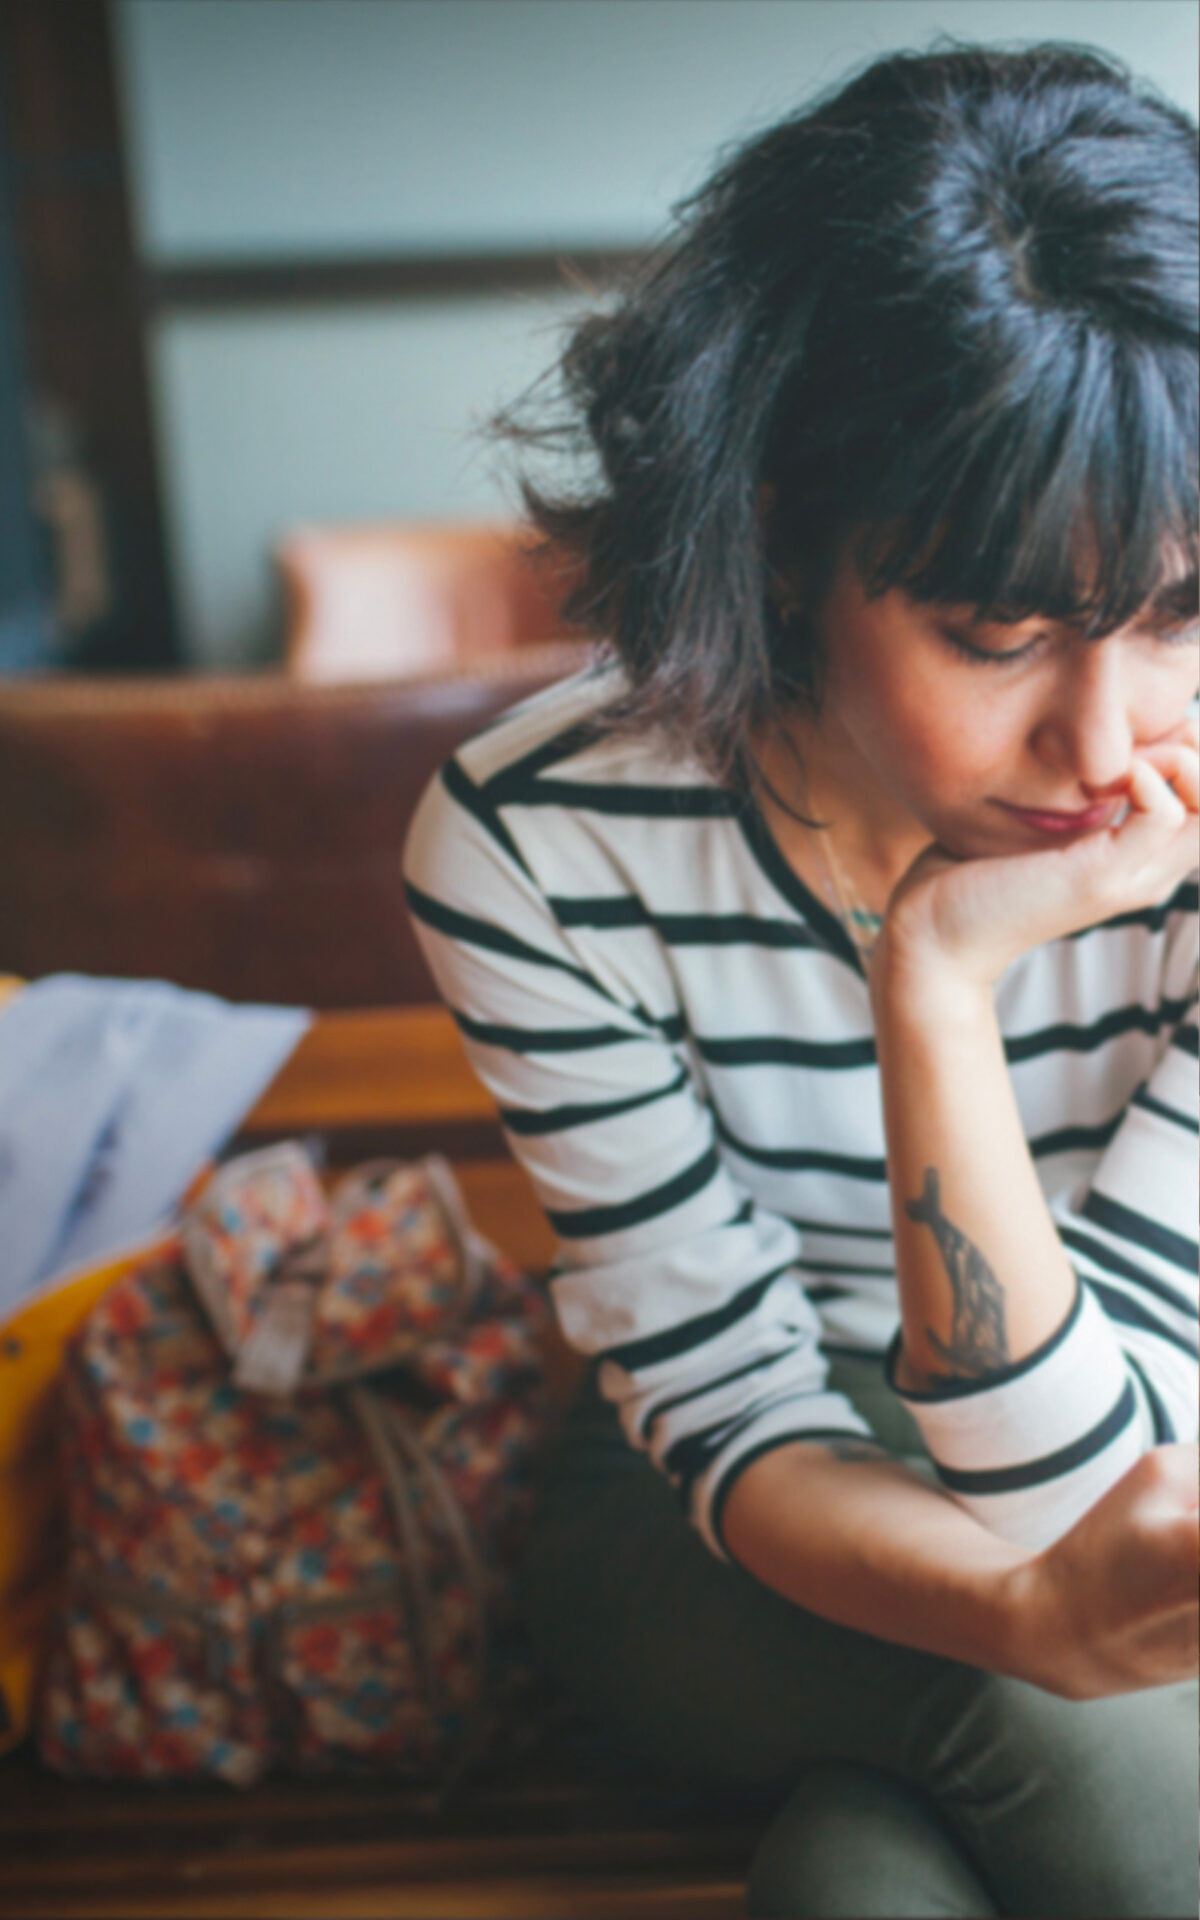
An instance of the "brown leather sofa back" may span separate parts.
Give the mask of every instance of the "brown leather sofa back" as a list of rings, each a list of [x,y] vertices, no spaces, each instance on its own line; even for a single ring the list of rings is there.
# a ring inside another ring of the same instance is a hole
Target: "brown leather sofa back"
[[[436,997],[402,900],[400,855],[411,814],[428,780],[457,745],[505,708],[584,663],[577,642],[528,647],[467,673],[399,683],[309,687],[280,676],[138,680],[56,678],[0,683],[0,971],[35,976],[64,969],[120,977],[163,978],[239,1000],[265,1000],[327,1008],[416,1003]]]

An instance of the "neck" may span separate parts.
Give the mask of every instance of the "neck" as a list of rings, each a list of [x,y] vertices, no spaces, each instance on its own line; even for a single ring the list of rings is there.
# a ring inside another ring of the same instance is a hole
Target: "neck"
[[[772,788],[790,808],[821,824],[818,831],[852,875],[863,904],[881,913],[894,886],[930,839],[929,831],[880,784],[871,766],[831,715],[817,721],[791,717],[756,743],[756,759]],[[812,834],[767,794],[763,802],[783,852],[803,870],[803,850],[811,850]]]

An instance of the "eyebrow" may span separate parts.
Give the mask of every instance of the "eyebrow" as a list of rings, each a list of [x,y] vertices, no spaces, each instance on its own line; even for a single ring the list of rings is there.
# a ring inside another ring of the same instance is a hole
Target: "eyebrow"
[[[1143,620],[1144,624],[1155,617],[1182,618],[1195,613],[1200,592],[1200,582],[1196,570],[1164,585],[1153,596]]]

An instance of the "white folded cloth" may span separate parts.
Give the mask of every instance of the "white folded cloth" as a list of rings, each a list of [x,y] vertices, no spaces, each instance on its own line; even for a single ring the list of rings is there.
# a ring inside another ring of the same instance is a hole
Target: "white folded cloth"
[[[168,984],[57,974],[28,985],[0,1006],[0,1317],[57,1275],[127,1246],[166,1222],[193,1176],[223,1146],[294,1048],[313,1017],[304,1009],[237,1004]]]

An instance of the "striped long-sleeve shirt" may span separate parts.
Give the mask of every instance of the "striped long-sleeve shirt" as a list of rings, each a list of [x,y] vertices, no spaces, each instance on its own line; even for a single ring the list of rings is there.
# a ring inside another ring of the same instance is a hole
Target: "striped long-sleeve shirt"
[[[710,1548],[723,1556],[721,1509],[739,1473],[762,1452],[792,1439],[866,1431],[851,1403],[826,1385],[830,1355],[893,1353],[899,1322],[878,1070],[866,982],[842,927],[785,862],[761,818],[653,739],[598,735],[591,719],[613,688],[606,671],[591,670],[536,696],[459,750],[424,796],[405,850],[408,900],[435,977],[560,1241],[551,1290],[566,1340],[599,1362],[600,1389],[618,1405],[626,1436],[669,1476]],[[1197,1434],[1197,889],[1193,880],[1157,908],[1126,914],[1023,955],[998,982],[995,1001],[1018,1106],[1040,1182],[1079,1282],[1071,1315],[1044,1348],[1014,1366],[931,1397],[906,1396],[945,1484],[993,1530],[1035,1546],[1058,1536],[1151,1445]]]

